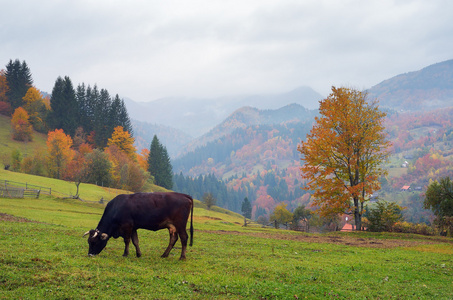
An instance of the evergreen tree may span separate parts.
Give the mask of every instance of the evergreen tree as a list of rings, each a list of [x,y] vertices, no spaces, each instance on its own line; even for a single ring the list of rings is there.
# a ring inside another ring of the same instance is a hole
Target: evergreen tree
[[[95,140],[96,145],[102,148],[106,147],[108,139],[113,132],[113,128],[111,128],[111,123],[109,122],[111,106],[112,102],[109,94],[106,89],[101,89],[99,96],[95,104],[95,118],[94,122]]]
[[[63,131],[73,137],[79,122],[78,118],[79,116],[77,98],[72,83],[69,77],[65,76],[65,78],[58,77],[52,90],[51,103],[51,112],[49,113],[48,122],[49,127],[53,129],[63,129]]]
[[[99,96],[99,91],[96,85],[92,88],[89,86],[87,87],[85,100],[86,102],[84,106],[84,113],[86,116],[87,120],[89,120],[89,124],[84,124],[84,126],[87,126],[86,131],[88,133],[92,133],[90,132],[95,131],[96,108],[96,104],[98,100]]]
[[[250,202],[246,196],[243,201],[241,210],[244,217],[250,219],[252,214],[252,207]]]
[[[79,84],[76,90],[76,99],[78,107],[79,117],[79,125],[83,126],[84,131],[90,133],[93,129],[92,120],[93,112],[91,107],[89,106],[87,89],[84,83],[80,84]]]
[[[7,83],[9,89],[6,94],[13,111],[20,106],[22,106],[23,102],[22,98],[25,96],[28,90],[32,85],[33,82],[31,73],[25,61],[21,62],[17,59],[13,62],[11,59],[6,66],[6,70],[5,74]]]
[[[110,111],[110,120],[111,126],[114,128],[118,126],[122,126],[124,130],[128,132],[133,136],[131,120],[130,119],[126,108],[124,102],[117,94],[113,100],[112,103]]]
[[[173,178],[171,162],[167,150],[159,141],[155,134],[151,143],[149,156],[148,159],[149,171],[151,175],[153,175],[155,179],[155,184],[156,184],[170,190],[173,186]]]
[[[209,211],[213,205],[214,206],[216,204],[216,200],[212,194],[210,193],[205,193],[203,196],[202,201],[207,207]]]

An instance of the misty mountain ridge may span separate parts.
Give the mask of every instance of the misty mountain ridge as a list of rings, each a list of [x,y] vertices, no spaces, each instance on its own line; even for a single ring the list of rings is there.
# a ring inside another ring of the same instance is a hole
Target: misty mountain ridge
[[[167,148],[172,157],[205,144],[230,132],[237,128],[244,128],[252,125],[277,123],[278,114],[282,119],[278,122],[288,122],[298,114],[304,115],[305,110],[317,109],[320,101],[324,97],[307,87],[301,87],[289,92],[275,95],[223,97],[214,99],[171,98],[160,99],[152,102],[138,103],[128,99],[124,99],[130,116],[140,126],[140,130],[134,129],[134,135],[138,141],[138,149],[148,147],[154,134],[158,136],[161,141]],[[379,106],[393,110],[414,111],[422,111],[431,110],[441,107],[453,106],[453,59],[443,62],[434,64],[417,71],[401,74],[383,81],[367,90],[370,97],[379,99]],[[291,104],[299,104],[297,108]],[[275,117],[266,116],[266,113]]]
[[[370,97],[379,99],[380,106],[397,110],[410,111],[433,110],[433,109],[453,106],[453,60],[446,61],[434,64],[417,71],[401,74],[383,81],[369,89],[368,93]]]
[[[175,157],[181,150],[181,149],[194,139],[184,132],[180,130],[171,127],[158,124],[152,124],[145,122],[143,122],[132,119],[132,123],[134,134],[135,140],[134,144],[137,150],[141,151],[141,149],[149,149],[154,135],[156,135],[161,143],[167,148],[168,153],[171,157]]]
[[[324,97],[309,87],[300,87],[286,93],[261,95],[234,96],[215,98],[207,98],[203,99],[197,98],[164,98],[149,102],[135,102],[130,99],[124,99],[130,116],[133,119],[144,122],[158,124],[178,129],[193,137],[199,137],[206,133],[220,123],[225,120],[228,116],[241,107],[250,106],[259,109],[278,109],[287,105],[295,103],[309,109],[316,109],[319,105],[319,101]]]
[[[221,123],[204,135],[194,140],[187,145],[180,154],[185,152],[192,151],[199,147],[203,146],[210,142],[218,139],[229,134],[238,129],[245,129],[252,126],[265,125],[271,125],[306,122],[311,121],[317,113],[317,110],[310,110],[298,104],[294,103],[274,110],[272,109],[261,110],[250,106],[239,108]]]

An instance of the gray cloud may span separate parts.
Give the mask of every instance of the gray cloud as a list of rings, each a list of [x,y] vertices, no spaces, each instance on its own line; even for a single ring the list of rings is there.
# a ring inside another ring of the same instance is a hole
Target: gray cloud
[[[289,0],[233,1],[61,1],[42,0],[38,1],[1,1],[0,20],[0,63],[4,65],[11,59],[20,58],[29,64],[37,87],[50,92],[57,77],[68,75],[75,83],[97,84],[111,93],[141,101],[173,96],[206,97],[239,94],[283,92],[304,84],[310,86],[326,96],[332,85],[347,85],[359,88],[367,88],[397,74],[415,70],[434,63],[450,59],[453,46],[453,2],[445,0],[421,1],[362,1],[358,0],[342,1],[293,1]]]

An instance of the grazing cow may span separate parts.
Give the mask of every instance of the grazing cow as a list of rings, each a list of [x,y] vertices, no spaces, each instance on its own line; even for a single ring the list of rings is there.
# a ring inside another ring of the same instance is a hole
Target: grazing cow
[[[180,236],[182,247],[180,259],[185,259],[188,236],[186,229],[189,214],[191,214],[190,235],[190,247],[193,243],[193,200],[189,195],[171,192],[169,193],[140,193],[124,195],[119,195],[109,202],[106,207],[102,217],[96,229],[88,231],[84,235],[89,235],[88,241],[89,247],[88,255],[93,256],[99,254],[105,247],[110,237],[117,238],[121,236],[124,238],[125,248],[123,256],[128,256],[129,252],[129,245],[131,240],[135,247],[137,257],[141,256],[137,232],[137,229],[144,229],[156,231],[165,228],[169,229],[170,239],[169,245],[161,257],[167,257]]]

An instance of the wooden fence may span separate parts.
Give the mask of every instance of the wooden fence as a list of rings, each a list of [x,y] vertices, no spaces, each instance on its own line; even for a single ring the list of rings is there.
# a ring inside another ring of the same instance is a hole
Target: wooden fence
[[[39,195],[42,193],[50,195],[52,194],[51,188],[43,187],[30,184],[26,183],[15,182],[13,181],[5,180],[0,182],[0,197],[7,198],[19,198],[30,197],[39,198]]]

